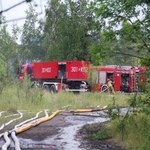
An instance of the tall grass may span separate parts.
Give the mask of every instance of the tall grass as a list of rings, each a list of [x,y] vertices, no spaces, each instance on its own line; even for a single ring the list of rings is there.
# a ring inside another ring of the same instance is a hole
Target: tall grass
[[[125,147],[129,150],[149,150],[150,146],[150,128],[149,130],[150,124],[150,119],[148,115],[142,114],[137,114],[139,115],[129,117],[126,121],[126,124],[124,130],[124,137],[122,141],[122,135],[118,126],[120,123],[120,121],[118,120],[113,121],[109,127],[110,128],[112,137],[114,137],[116,139],[117,143],[119,143]]]
[[[48,109],[52,111],[54,111],[58,109],[65,109],[63,108],[70,109],[96,107],[102,107],[106,105],[112,104],[114,99],[115,99],[117,105],[122,106],[123,104],[123,106],[127,105],[127,101],[125,100],[130,96],[128,95],[122,95],[120,94],[112,95],[104,93],[103,94],[97,93],[89,93],[91,92],[85,93],[76,94],[72,93],[62,92],[55,94],[50,94],[49,92],[43,91],[40,89],[29,88],[27,84],[22,86],[23,85],[16,84],[14,85],[10,85],[6,87],[0,95],[0,109],[1,111],[6,110],[33,110],[31,111],[35,110]]]
[[[148,93],[144,95],[132,95],[134,96],[129,99],[129,104],[132,109],[125,114],[125,116],[119,116],[119,115],[112,121],[108,127],[109,127],[111,135],[120,143],[128,149],[135,150],[149,150],[150,148],[150,105],[150,93]]]

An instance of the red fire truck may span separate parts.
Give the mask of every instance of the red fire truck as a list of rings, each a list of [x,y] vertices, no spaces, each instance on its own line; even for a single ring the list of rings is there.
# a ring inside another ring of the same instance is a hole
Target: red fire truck
[[[108,80],[109,79],[113,81],[114,90],[117,91],[127,92],[131,93],[133,92],[137,92],[141,89],[141,85],[145,84],[146,80],[146,78],[142,73],[146,72],[146,67],[139,67],[125,66],[107,65],[109,66],[96,67],[92,68],[92,70],[97,72],[97,77],[96,81],[92,86],[92,90],[95,91],[101,92],[103,91],[107,92],[108,90],[107,82]]]
[[[30,64],[26,64],[22,65],[18,74],[19,80],[22,81],[25,75],[29,76],[31,79],[32,83],[35,83],[32,85],[38,86],[44,89],[46,89],[52,92],[59,92],[60,90],[71,91],[88,91],[89,89],[87,81],[89,68],[90,66],[90,62],[88,61],[63,61],[41,62],[37,62]]]
[[[25,75],[29,76],[33,84],[34,85],[48,90],[52,92],[59,92],[60,90],[71,91],[75,92],[76,91],[84,91],[103,92],[107,92],[108,90],[107,82],[108,80],[109,79],[113,81],[114,90],[116,91],[129,92],[129,93],[134,92],[138,92],[143,85],[145,85],[146,78],[141,74],[146,71],[146,67],[142,67],[122,66],[112,65],[97,67],[90,67],[90,62],[88,61],[67,61],[63,60],[63,61],[41,62],[34,62],[36,63],[22,65],[20,70],[18,74],[19,80],[22,81]],[[93,78],[95,82],[93,83],[89,83],[89,78]],[[94,77],[91,74],[95,73]],[[91,77],[88,76],[90,75]]]

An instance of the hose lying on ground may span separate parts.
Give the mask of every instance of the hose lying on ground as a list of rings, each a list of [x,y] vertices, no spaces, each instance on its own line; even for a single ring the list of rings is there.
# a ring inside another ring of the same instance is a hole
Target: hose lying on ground
[[[22,118],[23,116],[23,114],[19,111],[17,112],[21,115],[17,118],[13,119],[8,122],[3,124],[2,126],[1,124],[0,130],[1,130],[6,126],[7,126],[11,123],[17,120]]]
[[[15,126],[13,130],[12,130],[8,133],[8,132],[1,134],[0,135],[1,138],[3,135],[6,142],[2,147],[2,150],[7,150],[7,148],[10,144],[10,138],[9,140],[8,135],[10,132],[12,136],[12,137],[15,142],[15,146],[16,150],[20,150],[20,145],[19,141],[16,136],[15,134],[18,134],[27,130],[35,126],[39,125],[39,124],[47,121],[50,120],[60,113],[62,112],[71,113],[81,113],[90,112],[99,111],[103,110],[107,108],[107,106],[102,107],[104,108],[96,109],[80,109],[67,111],[65,110],[58,110],[54,112],[49,116],[48,115],[47,111],[49,110],[45,110],[45,117],[44,117],[37,119],[38,115],[42,112],[41,111],[36,114],[36,117],[30,119],[23,122],[18,125]],[[30,121],[32,122],[29,122]],[[30,123],[27,123],[28,122]],[[26,123],[28,124],[25,124]]]
[[[38,112],[34,118],[31,118],[27,120],[22,122],[19,124],[15,126],[13,130],[14,130],[25,124],[38,118],[40,113],[42,113],[42,111],[41,111],[39,112]]]
[[[65,110],[58,110],[54,112],[49,116],[43,117],[34,121],[30,122],[30,123],[25,125],[22,127],[15,129],[16,134],[18,134],[27,130],[35,126],[39,125],[39,124],[47,121],[50,120],[60,113],[62,112],[75,113],[79,112],[80,113],[90,112],[99,111],[103,110],[107,108],[107,106],[102,107],[104,108],[96,109],[80,109],[67,111]]]
[[[15,144],[15,150],[21,150],[20,145],[20,143],[17,137],[16,138],[16,134],[13,130],[13,132],[11,132],[11,136]]]
[[[7,132],[0,134],[0,138],[3,136],[6,142],[5,143],[2,147],[2,150],[7,150],[7,149],[9,146],[11,141],[10,140],[8,136],[11,132],[11,136],[15,144],[15,148],[16,150],[20,150],[20,144],[18,138],[17,139],[15,130],[16,129],[21,126],[28,122],[32,121],[38,118],[40,113],[43,111],[41,111],[37,113],[35,117],[27,120],[15,126],[13,130],[11,130],[8,132]],[[20,113],[20,117],[9,121],[9,122],[3,125],[3,127],[4,127],[14,121],[20,118],[22,118],[23,114],[18,111]],[[46,112],[45,114],[47,115]]]
[[[2,150],[7,150],[8,146],[9,146],[11,141],[10,140],[8,136],[8,132],[5,132],[4,134],[4,138],[6,142],[2,147]]]
[[[3,112],[0,112],[0,118],[2,114],[3,113],[6,111],[1,111]]]
[[[46,117],[48,116],[45,117],[41,117],[43,118],[38,119],[27,124],[22,127],[15,129],[15,130],[17,134],[27,130],[31,128],[32,127],[36,126],[43,122],[47,121],[51,119],[61,112],[65,111],[63,110],[59,110],[55,112],[52,114],[53,115]]]

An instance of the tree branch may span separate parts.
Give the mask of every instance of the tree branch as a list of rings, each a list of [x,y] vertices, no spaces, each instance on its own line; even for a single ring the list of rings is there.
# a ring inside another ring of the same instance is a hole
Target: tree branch
[[[150,59],[143,56],[140,56],[132,54],[121,52],[117,51],[112,53],[117,54],[119,54],[128,56],[141,59],[149,60]]]

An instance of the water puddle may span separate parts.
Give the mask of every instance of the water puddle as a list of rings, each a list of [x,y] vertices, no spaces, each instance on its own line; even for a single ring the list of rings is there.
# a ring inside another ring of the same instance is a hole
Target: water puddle
[[[84,150],[83,148],[79,148],[80,144],[81,144],[80,141],[76,140],[76,136],[77,132],[82,126],[86,124],[90,124],[100,122],[104,122],[108,120],[109,119],[103,118],[96,118],[76,116],[70,116],[66,118],[70,122],[74,124],[75,124],[75,125],[67,127],[63,129],[62,130],[60,137],[61,139],[59,141],[59,146],[62,146],[58,148],[61,148],[59,149],[67,150],[69,149],[74,150],[81,149],[79,150]]]

